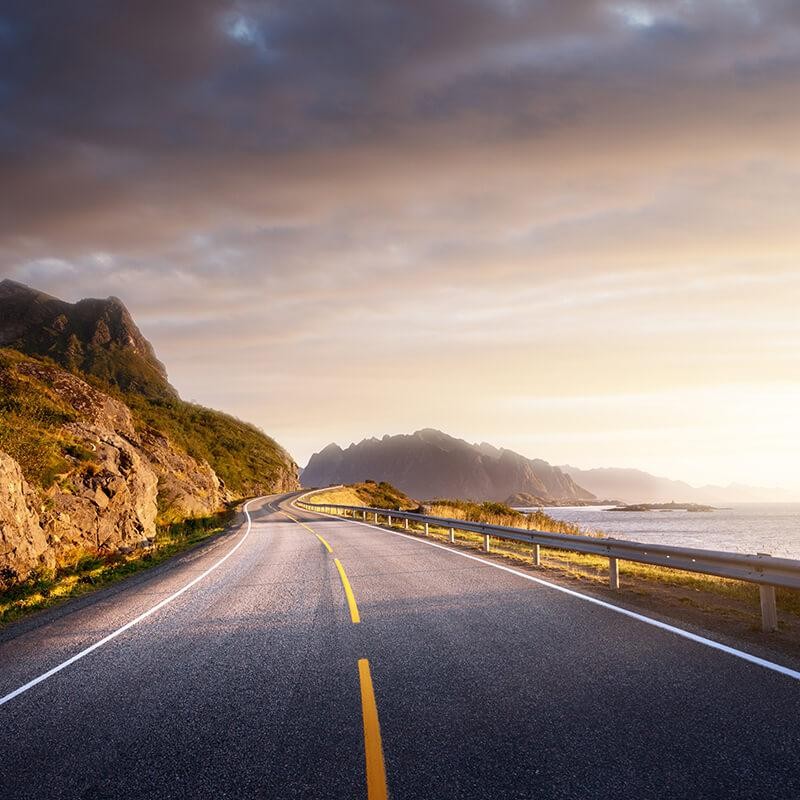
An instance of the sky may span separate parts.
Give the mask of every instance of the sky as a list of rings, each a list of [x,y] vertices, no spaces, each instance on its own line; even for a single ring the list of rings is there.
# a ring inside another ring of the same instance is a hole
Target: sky
[[[4,0],[0,13],[0,274],[69,300],[115,294],[128,305],[183,396],[254,422],[286,446],[300,464],[328,443],[434,426],[471,441],[488,441],[559,465],[636,467],[698,484],[740,482],[800,490],[800,223],[800,4],[792,0],[660,0],[646,3],[597,0],[294,0],[267,2],[87,0],[45,3]]]

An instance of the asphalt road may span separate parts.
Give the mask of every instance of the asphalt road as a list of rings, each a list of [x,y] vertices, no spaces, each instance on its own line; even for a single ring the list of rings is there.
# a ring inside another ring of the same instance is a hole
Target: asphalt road
[[[800,798],[800,682],[692,641],[418,539],[291,509],[286,496],[251,502],[252,521],[202,547],[113,588],[20,623],[0,634],[0,698],[6,697],[169,598],[170,602],[97,648],[0,705],[0,798],[349,798],[389,796],[395,798]]]

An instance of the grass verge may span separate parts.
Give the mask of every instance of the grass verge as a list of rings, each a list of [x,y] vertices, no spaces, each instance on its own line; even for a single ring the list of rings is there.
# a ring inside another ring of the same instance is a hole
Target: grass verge
[[[62,603],[69,599],[85,595],[119,582],[134,574],[150,568],[160,563],[223,530],[232,522],[235,512],[230,509],[218,514],[201,518],[193,518],[159,527],[153,547],[126,555],[86,552],[54,571],[43,572],[0,593],[0,628],[30,614]]]

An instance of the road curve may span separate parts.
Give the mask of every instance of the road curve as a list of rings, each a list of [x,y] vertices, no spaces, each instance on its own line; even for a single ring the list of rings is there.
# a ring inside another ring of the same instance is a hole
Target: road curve
[[[21,622],[0,633],[0,698],[6,698],[170,598],[169,602],[82,657],[0,705],[0,795],[10,798],[359,798],[581,798],[796,798],[800,796],[800,682],[619,614],[410,537],[296,510],[289,495],[250,502],[252,521],[188,553],[114,587]]]

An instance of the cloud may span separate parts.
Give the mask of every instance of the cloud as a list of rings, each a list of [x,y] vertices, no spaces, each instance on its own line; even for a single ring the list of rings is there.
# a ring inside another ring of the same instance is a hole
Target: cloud
[[[68,298],[112,294],[124,297],[186,394],[252,418],[281,437],[303,458],[338,433],[440,424],[477,440],[505,435],[490,404],[519,388],[546,396],[648,390],[753,380],[785,382],[795,369],[796,256],[800,121],[795,98],[800,71],[800,10],[791,0],[691,0],[538,2],[416,0],[263,2],[208,0],[36,4],[9,0],[0,12],[0,271]],[[521,408],[509,421],[524,439],[537,424],[536,414]],[[326,415],[306,385],[310,374],[322,383]],[[493,390],[478,398],[470,383],[478,375]],[[603,453],[588,444],[582,464]]]

